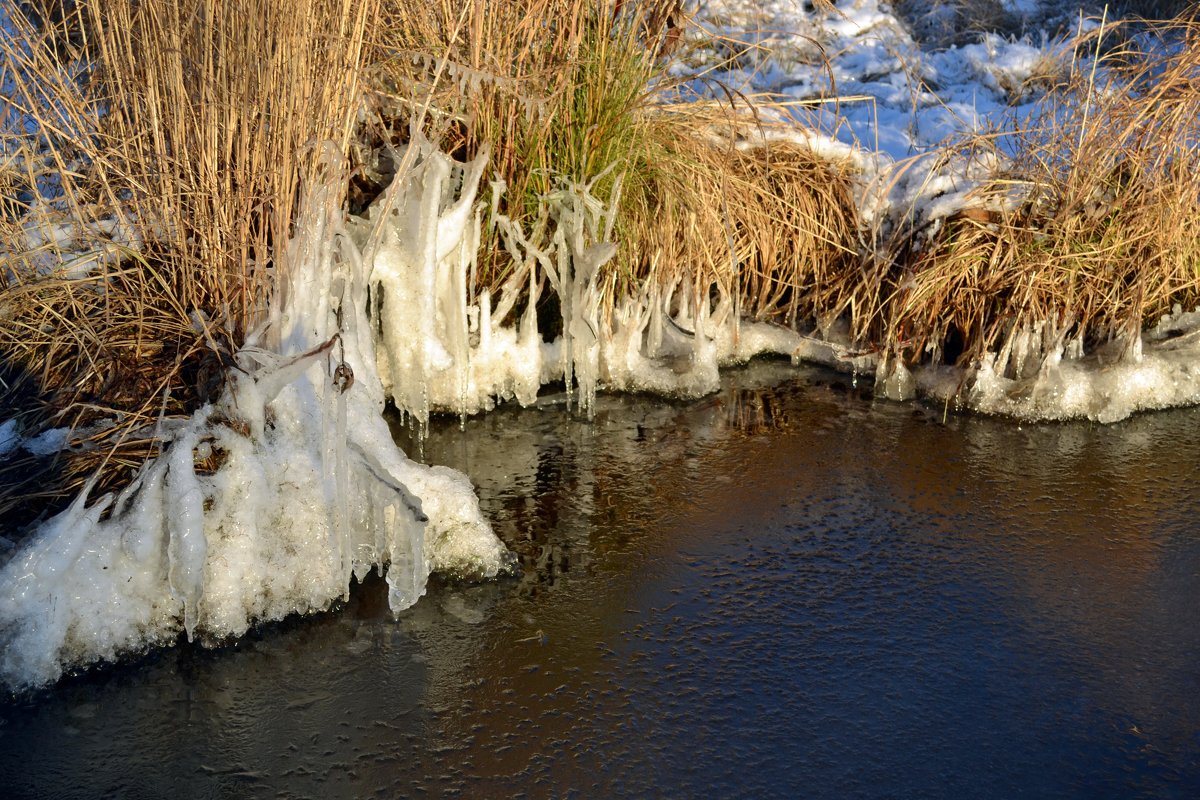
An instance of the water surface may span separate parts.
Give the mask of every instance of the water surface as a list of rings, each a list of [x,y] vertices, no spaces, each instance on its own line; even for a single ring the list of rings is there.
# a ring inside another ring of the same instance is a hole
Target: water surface
[[[486,512],[525,566],[522,577],[474,587],[435,585],[415,608],[392,620],[382,582],[371,579],[337,612],[274,626],[216,653],[185,647],[71,680],[32,700],[0,706],[0,784],[6,797],[391,797],[428,795],[630,797],[1195,797],[1200,789],[1200,506],[1192,478],[1200,462],[1200,414],[1190,409],[1143,416],[1117,425],[1030,426],[872,400],[844,379],[775,363],[731,374],[721,394],[693,403],[601,397],[591,423],[550,402],[543,409],[509,409],[435,429],[423,446],[425,459],[462,468],[477,482]]]

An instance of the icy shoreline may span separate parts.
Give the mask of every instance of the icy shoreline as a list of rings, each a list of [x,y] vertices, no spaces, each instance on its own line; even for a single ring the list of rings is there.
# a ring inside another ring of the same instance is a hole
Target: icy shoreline
[[[968,369],[880,364],[875,354],[853,352],[836,334],[810,335],[738,318],[731,300],[709,286],[654,290],[601,313],[596,275],[613,248],[605,237],[607,211],[583,186],[563,190],[560,226],[575,234],[532,258],[520,280],[537,287],[537,270],[552,264],[549,284],[563,297],[565,337],[544,343],[529,303],[516,325],[503,324],[514,303],[501,293],[494,313],[486,290],[471,304],[467,288],[482,224],[482,207],[474,201],[484,158],[461,165],[419,138],[379,215],[360,230],[349,231],[328,186],[312,191],[293,246],[287,301],[261,341],[237,354],[239,366],[220,400],[163,435],[165,448],[120,495],[89,502],[86,491],[62,514],[46,522],[0,566],[0,680],[16,690],[50,684],[67,670],[172,643],[180,635],[215,642],[242,635],[255,623],[326,609],[374,567],[387,575],[390,605],[397,613],[420,599],[431,571],[485,579],[511,568],[510,556],[481,516],[469,479],[449,469],[417,465],[396,448],[381,414],[386,397],[423,425],[434,410],[476,413],[508,398],[531,405],[544,383],[565,379],[586,414],[598,389],[697,397],[717,389],[721,367],[774,353],[876,378],[877,393],[900,401],[922,395],[987,413],[1042,420],[1084,417],[1109,423],[1141,410],[1200,402],[1200,314],[1178,311],[1130,345],[1086,355],[1047,325],[1016,339],[1015,347]]]
[[[460,164],[414,131],[395,178],[364,219],[344,217],[337,189],[347,178],[340,154],[327,153],[326,185],[309,187],[282,270],[283,288],[266,327],[240,352],[220,400],[157,434],[164,448],[117,497],[81,497],[7,553],[0,551],[0,682],[17,689],[50,684],[68,670],[177,641],[179,636],[214,642],[242,635],[255,623],[328,608],[372,568],[386,574],[392,610],[399,612],[419,600],[431,572],[486,579],[511,568],[511,557],[483,518],[468,478],[449,469],[417,465],[396,447],[380,414],[387,400],[422,427],[434,411],[475,414],[508,400],[532,405],[546,383],[561,381],[582,413],[589,414],[597,391],[640,391],[694,398],[717,390],[720,368],[770,353],[874,378],[877,394],[897,400],[925,397],[975,411],[1027,420],[1088,419],[1111,423],[1139,411],[1200,403],[1200,314],[1177,309],[1153,327],[1090,352],[1049,321],[1017,333],[1004,350],[965,367],[902,364],[855,348],[837,327],[806,333],[741,318],[736,288],[700,282],[644,286],[636,296],[613,299],[601,275],[616,251],[612,234],[621,189],[597,198],[591,185],[562,184],[544,200],[555,223],[551,236],[539,241],[504,216],[480,197],[487,153]],[[872,0],[860,0],[852,13],[824,29],[838,49],[830,75],[873,101],[850,108],[837,135],[797,134],[813,151],[853,158],[863,171],[860,205],[868,224],[903,206],[933,222],[960,210],[972,183],[964,173],[937,173],[929,163],[887,180],[887,168],[913,154],[925,154],[951,132],[982,127],[1037,65],[1037,47],[997,39],[924,57],[888,10]],[[515,267],[496,294],[476,286],[477,259],[485,225],[498,227]],[[746,70],[746,82],[767,81],[800,99],[819,89],[814,69],[766,64]],[[961,83],[942,81],[942,99],[911,87],[893,66],[904,53],[930,81],[961,71]],[[550,343],[538,328],[536,301],[546,291],[557,295],[563,332]],[[807,13],[774,3],[769,24],[780,29],[805,21]],[[0,455],[41,445],[20,440],[12,423],[0,425]]]

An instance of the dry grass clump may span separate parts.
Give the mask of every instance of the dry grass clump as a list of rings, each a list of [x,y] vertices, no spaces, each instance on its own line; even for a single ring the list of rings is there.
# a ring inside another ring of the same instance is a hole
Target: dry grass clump
[[[1020,123],[996,136],[975,141],[967,150],[973,154],[1001,149],[1014,154],[1008,168],[981,187],[969,207],[945,220],[932,239],[885,275],[881,301],[868,319],[860,320],[860,332],[914,362],[933,356],[967,364],[987,351],[999,351],[1016,335],[1047,322],[1058,334],[1058,341],[1077,340],[1088,350],[1110,345],[1132,348],[1143,325],[1180,304],[1190,308],[1200,300],[1200,24],[1181,23],[1156,30],[1163,40],[1146,52],[1115,51],[1102,58],[1096,69],[1075,69],[1070,82],[1052,94],[1037,118]]]
[[[104,435],[82,442],[67,471],[84,475],[105,458],[134,462],[112,447],[146,451],[146,429],[164,413],[186,414],[217,391],[229,355],[262,319],[265,304],[285,263],[280,260],[301,183],[317,169],[313,143],[330,139],[346,147],[355,120],[364,37],[378,10],[375,0],[234,0],[183,4],[162,0],[77,0],[40,14],[7,13],[12,29],[0,38],[5,112],[2,131],[3,246],[0,256],[0,355],[9,374],[25,376],[45,405],[30,429],[51,425],[83,426],[100,419],[117,420]]]
[[[808,147],[786,138],[772,138],[770,129],[733,115],[726,106],[692,104],[654,109],[647,121],[650,146],[660,149],[633,179],[642,185],[622,191],[623,237],[615,265],[626,282],[615,282],[618,296],[652,281],[660,285],[713,286],[738,302],[741,312],[757,320],[770,320],[793,327],[823,322],[830,308],[840,306],[847,276],[857,270],[857,218],[850,168],[815,156]]]
[[[379,139],[403,140],[404,97],[421,96],[432,86],[430,123],[450,149],[465,159],[486,145],[491,155],[491,177],[505,187],[495,210],[509,216],[533,237],[549,242],[552,225],[545,198],[566,184],[589,184],[593,196],[619,205],[614,236],[619,251],[600,279],[610,300],[637,292],[648,283],[714,285],[739,296],[744,312],[795,324],[821,305],[829,271],[841,270],[854,251],[855,218],[849,169],[817,159],[806,147],[762,135],[766,126],[754,116],[762,106],[755,98],[733,97],[725,105],[674,101],[667,73],[687,21],[677,0],[619,1],[543,0],[528,4],[476,2],[436,5],[390,0],[388,8],[407,32],[380,75],[393,92],[379,95],[384,121]],[[516,266],[496,233],[481,258],[479,284],[495,290]]]

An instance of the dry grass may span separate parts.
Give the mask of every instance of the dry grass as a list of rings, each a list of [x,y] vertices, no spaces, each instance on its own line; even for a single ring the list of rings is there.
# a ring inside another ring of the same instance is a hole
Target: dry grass
[[[434,138],[460,157],[472,157],[482,146],[489,148],[491,177],[505,182],[503,211],[526,227],[539,216],[543,197],[564,181],[586,182],[607,171],[608,176],[595,190],[604,197],[626,165],[648,156],[647,127],[641,114],[654,98],[651,84],[665,75],[665,54],[684,21],[677,0],[642,2],[571,0],[537,0],[531,3],[497,3],[486,0],[431,5],[405,0],[386,0],[396,34],[396,55],[380,67],[381,83],[393,88],[383,128],[405,134],[407,97],[431,97],[430,124]],[[485,260],[483,282],[498,283],[507,267],[505,259]]]
[[[860,336],[880,343],[913,363],[934,356],[966,364],[988,350],[1000,351],[1014,335],[1045,321],[1089,350],[1113,343],[1129,347],[1145,324],[1179,304],[1190,307],[1200,300],[1200,24],[1180,22],[1157,31],[1170,40],[1141,53],[1115,49],[1103,57],[1098,70],[1074,69],[1069,82],[1052,93],[1040,116],[964,147],[968,156],[1002,149],[1014,154],[1008,168],[978,189],[972,206],[945,221],[930,241],[917,248],[910,239],[893,243],[895,260],[876,289],[863,286],[865,316],[856,321]],[[1098,49],[1095,40],[1080,45]]]
[[[421,96],[432,86],[432,126],[449,148],[468,158],[485,144],[492,155],[491,176],[505,185],[498,210],[549,240],[553,233],[537,221],[546,219],[546,196],[566,183],[591,183],[593,195],[607,202],[619,180],[621,188],[615,235],[619,250],[600,279],[611,301],[653,282],[668,285],[684,280],[738,294],[745,312],[794,324],[810,320],[829,300],[830,273],[843,271],[853,258],[856,224],[849,169],[819,160],[803,147],[771,136],[759,115],[768,101],[731,95],[725,104],[674,101],[667,73],[688,22],[676,0],[596,2],[543,0],[529,4],[474,2],[429,7],[406,0],[391,0],[391,13],[409,24],[409,34],[381,74],[391,93],[380,94],[384,118],[378,139],[403,140],[404,97]],[[488,244],[481,263],[480,284],[495,290],[515,266],[497,236]],[[439,89],[432,84],[434,72],[446,78]]]
[[[183,4],[161,0],[81,0],[38,24],[11,11],[15,32],[0,39],[8,112],[3,131],[5,154],[20,154],[0,174],[4,197],[0,287],[0,353],[10,374],[25,376],[45,402],[33,428],[47,425],[80,426],[105,417],[119,423],[68,460],[69,474],[91,472],[101,458],[134,463],[127,453],[109,454],[116,443],[139,454],[146,449],[141,430],[165,413],[187,413],[218,390],[227,356],[261,320],[278,271],[286,269],[273,245],[286,241],[300,185],[315,168],[312,142],[332,139],[347,148],[357,112],[365,30],[375,27],[378,3],[343,0],[252,0]]]
[[[816,324],[841,304],[847,277],[857,270],[857,216],[852,194],[851,169],[816,157],[806,146],[772,135],[772,127],[715,104],[690,104],[653,109],[649,119],[649,141],[658,151],[634,179],[643,185],[623,191],[621,248],[614,266],[626,280],[614,284],[619,295],[647,283],[713,286],[738,299],[742,313],[759,320],[771,320],[794,327]]]
[[[32,430],[52,424],[77,427],[75,453],[61,465],[66,489],[106,459],[111,485],[154,450],[153,426],[162,414],[185,414],[217,393],[231,353],[260,322],[286,264],[280,258],[302,182],[316,170],[313,142],[332,140],[358,160],[349,206],[360,208],[381,190],[414,119],[462,158],[489,148],[493,180],[505,184],[497,209],[548,241],[547,195],[567,183],[590,183],[599,198],[620,197],[615,238],[620,249],[600,279],[610,301],[648,286],[690,285],[736,298],[743,314],[796,327],[847,320],[860,344],[882,348],[913,362],[935,358],[966,363],[1044,320],[1091,346],[1124,340],[1174,304],[1200,301],[1200,90],[1200,25],[1182,22],[1162,32],[1185,45],[1141,54],[1110,46],[1098,73],[1065,65],[1041,117],[962,146],[960,156],[1015,154],[962,212],[920,233],[900,231],[876,260],[860,259],[851,170],[819,159],[772,124],[770,101],[728,94],[723,103],[679,103],[665,75],[687,21],[675,0],[534,0],[530,3],[313,0],[241,0],[183,5],[162,0],[92,0],[66,5],[40,27],[16,15],[16,35],[3,38],[5,110],[0,157],[0,240],[7,243],[0,283],[0,379]],[[483,257],[478,286],[496,289],[515,267],[496,237]],[[11,481],[29,466],[9,460],[9,489],[0,511],[32,486]],[[364,125],[356,114],[366,88],[374,113]]]

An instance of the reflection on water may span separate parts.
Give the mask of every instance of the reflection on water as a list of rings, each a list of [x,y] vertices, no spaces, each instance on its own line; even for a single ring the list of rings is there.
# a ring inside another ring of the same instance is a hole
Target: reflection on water
[[[731,377],[722,393],[694,404],[602,397],[591,424],[550,403],[540,410],[507,409],[432,431],[423,449],[428,460],[463,468],[475,481],[498,532],[522,560],[522,577],[478,586],[434,586],[418,606],[392,621],[381,581],[369,580],[339,612],[273,627],[229,650],[212,653],[187,649],[68,682],[48,696],[0,709],[0,783],[14,796],[78,797],[415,796],[426,794],[565,796],[1194,796],[1200,781],[1200,536],[1189,478],[1200,461],[1200,417],[1192,410],[1146,416],[1112,427],[1069,425],[1033,427],[871,400],[838,378],[763,363]]]

